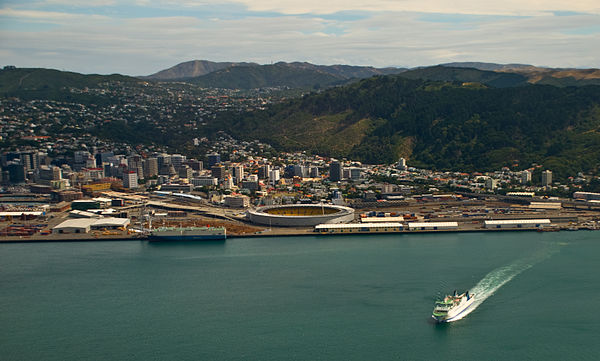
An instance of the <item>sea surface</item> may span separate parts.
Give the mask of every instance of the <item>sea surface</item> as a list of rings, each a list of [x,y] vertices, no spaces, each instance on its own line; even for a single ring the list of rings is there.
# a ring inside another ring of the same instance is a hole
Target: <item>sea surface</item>
[[[356,236],[326,236],[232,239],[222,242],[149,244],[145,241],[13,244],[0,244],[0,360],[461,360],[599,360],[600,323],[597,315],[600,298],[600,232],[582,231],[577,232],[503,232]],[[459,321],[436,325],[430,318],[435,299],[455,290],[476,293],[478,307]]]

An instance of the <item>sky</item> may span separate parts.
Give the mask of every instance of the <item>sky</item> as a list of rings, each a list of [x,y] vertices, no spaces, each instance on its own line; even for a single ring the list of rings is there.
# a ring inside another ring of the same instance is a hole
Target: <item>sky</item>
[[[338,0],[199,0],[0,0],[0,66],[41,67],[85,73],[141,75],[148,75],[188,60],[243,61],[265,64],[281,61],[306,61],[316,64],[337,64],[412,67],[464,61],[531,64],[539,66],[558,67],[600,68],[600,0]]]

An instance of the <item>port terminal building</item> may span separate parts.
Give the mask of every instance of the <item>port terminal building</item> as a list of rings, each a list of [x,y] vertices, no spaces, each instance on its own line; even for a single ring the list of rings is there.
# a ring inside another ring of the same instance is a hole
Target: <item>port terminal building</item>
[[[408,231],[425,230],[453,230],[458,229],[458,222],[408,222]]]
[[[398,222],[378,222],[374,223],[359,223],[337,224],[320,224],[315,226],[315,232],[323,234],[334,234],[345,233],[349,234],[356,233],[354,234],[377,233],[390,233],[402,231],[404,228],[402,224]]]
[[[52,229],[52,232],[56,234],[70,234],[87,233],[95,229],[99,230],[104,229],[118,229],[128,227],[131,221],[127,218],[116,218],[109,217],[100,219],[90,218],[80,218],[67,220],[59,224]]]
[[[511,229],[534,228],[547,227],[551,225],[550,219],[522,219],[518,220],[484,220],[484,227],[488,229]]]

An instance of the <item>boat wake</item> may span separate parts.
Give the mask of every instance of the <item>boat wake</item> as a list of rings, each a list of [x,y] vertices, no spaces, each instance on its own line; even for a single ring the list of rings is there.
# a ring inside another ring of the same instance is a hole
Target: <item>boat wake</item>
[[[470,290],[470,293],[475,295],[475,299],[472,305],[459,316],[447,322],[453,322],[461,319],[472,312],[488,298],[494,294],[497,290],[521,273],[532,267],[538,263],[550,257],[559,250],[559,244],[548,244],[548,247],[541,250],[528,257],[520,259],[508,265],[495,269],[489,273]]]

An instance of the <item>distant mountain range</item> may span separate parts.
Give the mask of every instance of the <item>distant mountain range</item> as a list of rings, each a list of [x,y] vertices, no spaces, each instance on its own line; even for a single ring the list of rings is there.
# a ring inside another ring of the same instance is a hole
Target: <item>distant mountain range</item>
[[[531,84],[544,84],[558,86],[575,86],[600,84],[600,69],[559,69],[545,68],[524,64],[503,64],[476,62],[459,62],[442,64],[437,66],[410,69],[393,67],[381,68],[366,66],[332,65],[317,65],[305,62],[280,63],[261,65],[255,63],[215,62],[203,60],[195,60],[183,63],[142,78],[159,81],[183,81],[206,87],[248,89],[266,87],[281,87],[313,89],[345,84],[361,79],[382,75],[403,74],[406,78],[443,81],[475,82],[494,87],[510,87]]]
[[[329,66],[312,64],[305,62],[294,62],[290,63],[280,62],[274,64],[262,65],[254,63],[212,62],[204,60],[196,60],[182,63],[170,68],[141,78],[160,81],[183,81],[206,87],[248,89],[266,87],[317,88],[343,84],[358,79],[366,78],[377,75],[397,74],[407,69],[401,68],[377,68],[365,66],[333,65]]]
[[[260,66],[256,63],[236,62],[213,62],[205,60],[194,60],[192,61],[184,62],[167,69],[158,72],[147,76],[139,77],[142,78],[156,80],[183,80],[202,76],[219,70],[236,66]]]

